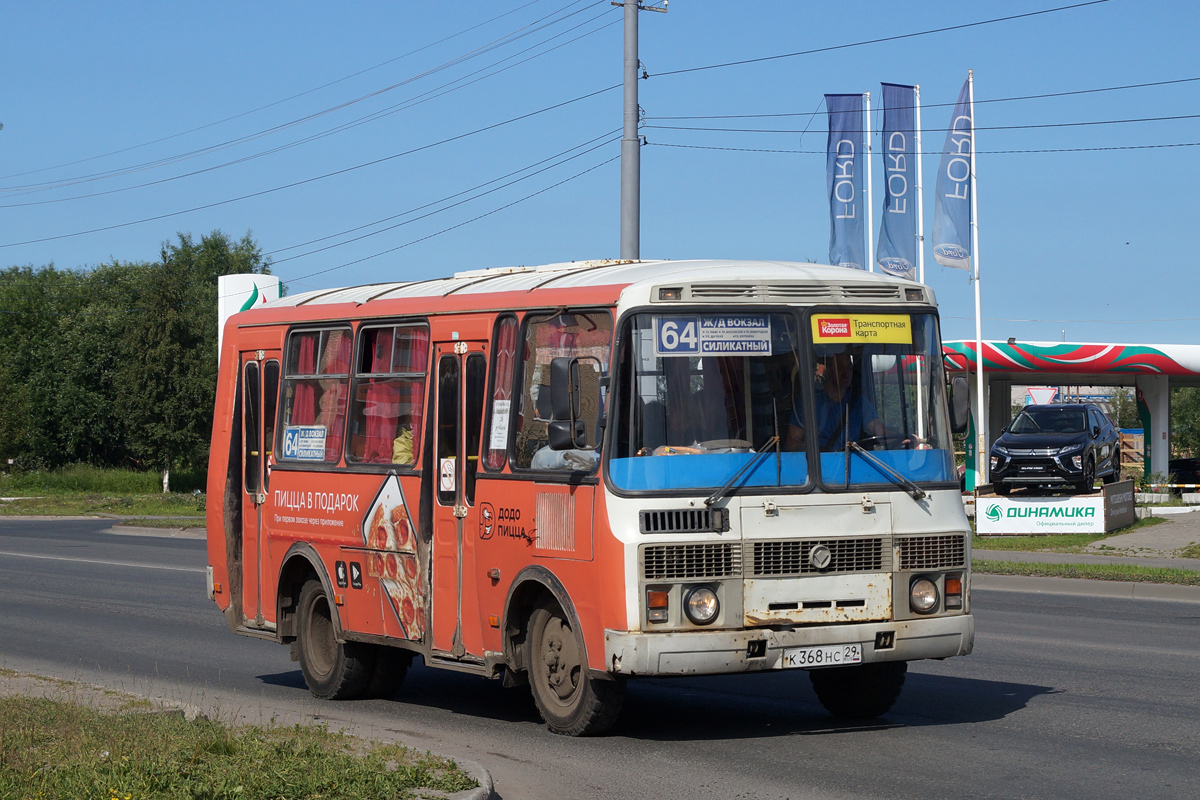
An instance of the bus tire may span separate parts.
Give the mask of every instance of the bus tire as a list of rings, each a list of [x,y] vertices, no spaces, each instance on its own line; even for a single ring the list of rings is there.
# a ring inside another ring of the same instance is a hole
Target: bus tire
[[[813,670],[809,673],[813,688],[822,705],[828,712],[837,717],[855,719],[869,719],[877,717],[890,710],[898,698],[905,680],[907,661],[893,661]]]
[[[358,643],[337,641],[336,630],[332,617],[334,612],[322,584],[316,580],[308,580],[301,589],[297,614],[297,654],[305,682],[313,695],[322,699],[342,700],[360,698],[369,683],[372,652],[366,646]]]
[[[543,600],[530,615],[526,659],[532,696],[541,716],[551,732],[569,736],[586,736],[602,734],[611,728],[619,715],[625,694],[624,679],[604,680],[592,677],[585,662],[584,650],[580,636],[556,604]]]
[[[388,699],[397,693],[402,685],[412,661],[412,656],[410,652],[393,647],[380,645],[374,647],[375,655],[363,696],[367,698]]]

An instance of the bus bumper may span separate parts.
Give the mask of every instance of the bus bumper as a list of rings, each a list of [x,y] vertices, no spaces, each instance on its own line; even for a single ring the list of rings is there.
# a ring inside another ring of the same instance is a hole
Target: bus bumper
[[[605,630],[606,665],[609,673],[616,675],[691,675],[739,673],[783,668],[785,651],[791,648],[861,643],[862,663],[942,658],[969,654],[973,649],[974,623],[971,614],[905,621],[826,626],[788,630],[757,629],[728,631],[636,632]],[[887,639],[891,631],[893,646],[876,649],[876,641]]]

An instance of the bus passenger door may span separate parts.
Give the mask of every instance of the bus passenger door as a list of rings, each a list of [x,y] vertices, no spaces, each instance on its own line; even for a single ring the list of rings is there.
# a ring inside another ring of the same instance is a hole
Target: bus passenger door
[[[243,478],[242,497],[242,613],[248,625],[263,627],[266,622],[264,612],[263,579],[269,566],[264,563],[266,555],[263,508],[268,496],[268,487],[275,434],[275,421],[280,375],[279,351],[258,350],[241,353],[242,391],[241,397]],[[273,594],[266,600],[272,619],[275,615]]]
[[[464,574],[472,575],[475,561],[474,538],[465,535],[479,525],[474,497],[475,475],[479,465],[483,402],[486,395],[486,343],[458,341],[435,344],[436,384],[434,454],[435,487],[433,509],[431,628],[433,654],[455,659],[482,654],[482,636],[479,627],[473,577],[464,584]]]

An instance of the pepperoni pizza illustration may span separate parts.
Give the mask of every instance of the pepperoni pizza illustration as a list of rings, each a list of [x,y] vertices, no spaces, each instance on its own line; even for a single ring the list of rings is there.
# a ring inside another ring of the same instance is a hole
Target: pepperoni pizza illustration
[[[395,475],[389,475],[364,519],[363,534],[365,546],[372,551],[366,557],[366,571],[368,576],[379,580],[385,595],[400,625],[403,638],[419,641],[424,638],[425,615],[423,590],[416,535],[399,482]]]

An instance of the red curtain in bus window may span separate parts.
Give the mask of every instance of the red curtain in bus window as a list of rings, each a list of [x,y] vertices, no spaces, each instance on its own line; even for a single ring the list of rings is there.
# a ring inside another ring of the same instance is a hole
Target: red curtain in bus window
[[[397,349],[394,370],[398,372],[408,372],[425,373],[427,368],[429,335],[428,330],[421,328],[411,328],[401,330],[400,335],[409,341]],[[411,412],[414,462],[418,462],[420,458],[423,427],[421,423],[423,416],[424,395],[426,381],[418,378],[408,382],[406,389],[407,399]]]
[[[369,463],[391,463],[393,454],[393,443],[396,438],[399,414],[400,390],[387,379],[371,378],[364,397],[365,441],[362,461]],[[395,330],[390,328],[371,331],[367,345],[370,349],[367,370],[372,373],[386,373],[391,371]]]
[[[293,405],[290,420],[291,425],[312,425],[316,418],[315,387],[310,381],[296,381]],[[311,375],[316,374],[316,345],[318,334],[300,334],[297,367],[298,374]]]
[[[321,381],[323,388],[320,400],[320,417],[318,423],[326,427],[326,441],[325,460],[335,462],[339,460],[342,448],[346,407],[346,378]],[[321,366],[321,374],[344,374],[348,373],[351,360],[352,338],[346,331],[331,331],[324,353],[324,361]]]

